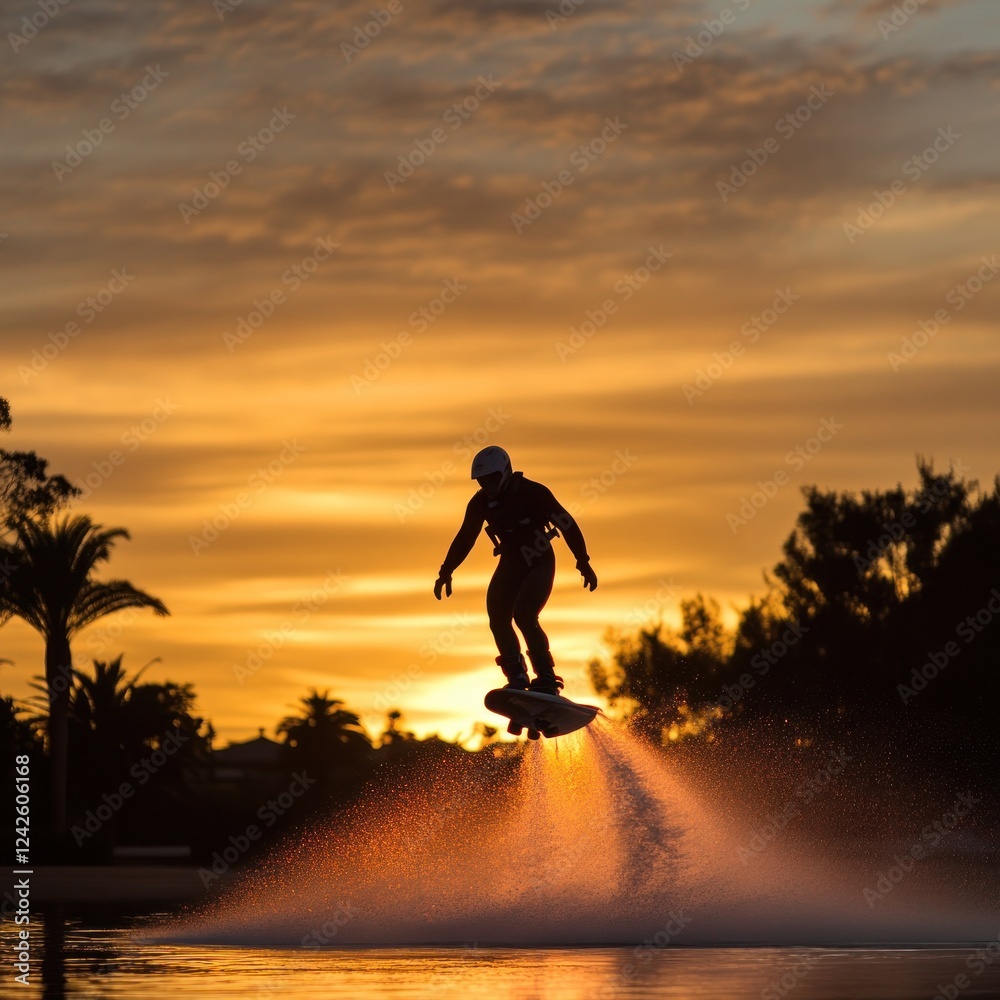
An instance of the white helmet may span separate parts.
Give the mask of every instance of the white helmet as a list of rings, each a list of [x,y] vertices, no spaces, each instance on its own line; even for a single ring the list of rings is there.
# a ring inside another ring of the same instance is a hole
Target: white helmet
[[[480,479],[495,473],[501,473],[497,492],[502,491],[510,479],[512,466],[509,456],[505,450],[497,446],[488,446],[477,453],[472,462],[471,479]]]

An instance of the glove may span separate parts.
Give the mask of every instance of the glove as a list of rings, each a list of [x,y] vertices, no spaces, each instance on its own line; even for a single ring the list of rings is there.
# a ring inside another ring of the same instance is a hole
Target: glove
[[[437,600],[441,600],[442,594],[442,589],[444,589],[446,596],[450,597],[452,594],[452,578],[451,574],[447,574],[441,571],[434,585],[434,594]]]
[[[584,587],[589,589],[591,592],[596,589],[598,582],[596,574],[590,565],[588,558],[577,561],[577,569],[581,572]]]

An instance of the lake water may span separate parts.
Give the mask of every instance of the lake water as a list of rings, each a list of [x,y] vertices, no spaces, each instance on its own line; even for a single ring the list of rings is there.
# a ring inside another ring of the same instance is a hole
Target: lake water
[[[1000,996],[1000,913],[995,850],[966,858],[957,849],[958,833],[931,845],[922,831],[955,826],[938,805],[884,823],[849,845],[825,835],[822,810],[866,791],[841,782],[841,757],[828,753],[805,764],[811,795],[744,787],[733,795],[733,764],[727,757],[716,771],[691,772],[605,723],[577,734],[528,746],[515,772],[485,754],[430,768],[244,863],[236,836],[217,850],[212,868],[198,871],[206,892],[189,906],[165,904],[126,869],[105,874],[82,909],[70,904],[68,872],[40,916],[30,987],[17,986],[5,961],[0,995],[27,998],[196,998],[255,1000],[439,1000],[668,1000],[748,998],[752,1000],[961,1000]],[[753,771],[772,783],[801,781],[772,762]],[[121,890],[131,877],[141,890],[131,909],[121,909]],[[215,883],[216,870],[233,876],[225,885]]]
[[[645,951],[637,962],[634,947],[533,948],[273,948],[155,943],[138,939],[129,927],[99,927],[71,920],[63,929],[49,927],[46,955],[33,963],[32,982],[27,988],[14,983],[6,961],[0,995],[28,999],[65,997],[77,1000],[128,998],[204,998],[214,1000],[411,1000],[454,997],[464,1000],[677,1000],[705,996],[721,1000],[774,1000],[790,996],[798,1000],[838,1000],[844,998],[899,1000],[1000,997],[1000,949],[923,946],[878,948],[670,947]]]

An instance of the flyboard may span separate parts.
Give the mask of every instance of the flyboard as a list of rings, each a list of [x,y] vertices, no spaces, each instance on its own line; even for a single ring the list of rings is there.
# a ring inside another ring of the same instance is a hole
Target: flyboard
[[[599,711],[598,707],[578,704],[564,697],[534,691],[503,688],[489,691],[485,696],[484,703],[487,709],[510,720],[508,732],[518,736],[526,728],[529,739],[538,739],[539,734],[552,738],[573,732],[586,726],[595,718]]]

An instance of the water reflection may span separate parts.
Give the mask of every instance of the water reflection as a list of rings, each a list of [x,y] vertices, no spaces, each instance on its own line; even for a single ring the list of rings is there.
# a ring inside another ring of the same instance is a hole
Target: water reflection
[[[929,1000],[964,973],[970,984],[960,991],[963,999],[1000,995],[1000,963],[995,945],[993,961],[975,961],[975,949],[918,947],[874,949],[758,948],[665,948],[638,962],[635,948],[427,948],[289,949],[178,945],[143,941],[141,926],[127,917],[108,922],[108,913],[67,916],[64,906],[52,906],[34,917],[43,924],[43,955],[33,961],[31,987],[8,991],[9,980],[0,985],[0,996],[82,1000],[174,997],[219,1000],[411,1000],[454,997],[469,1000],[685,1000],[708,996],[718,1000],[781,1000],[794,992],[794,1000],[833,1000],[857,996],[874,1000]]]
[[[65,960],[66,946],[65,939],[66,917],[64,904],[53,904],[42,913],[43,929],[43,946],[40,970],[43,987],[43,995],[46,999],[62,997],[64,993],[65,981]]]

